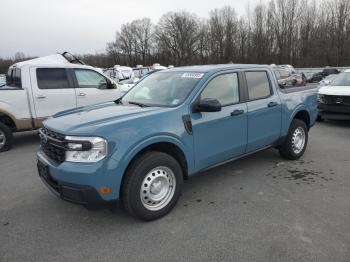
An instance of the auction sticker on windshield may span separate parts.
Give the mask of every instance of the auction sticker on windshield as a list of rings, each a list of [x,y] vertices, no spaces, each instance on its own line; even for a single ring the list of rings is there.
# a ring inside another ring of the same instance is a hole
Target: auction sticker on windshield
[[[204,74],[202,73],[185,73],[180,77],[185,78],[198,78],[198,79],[202,78]]]

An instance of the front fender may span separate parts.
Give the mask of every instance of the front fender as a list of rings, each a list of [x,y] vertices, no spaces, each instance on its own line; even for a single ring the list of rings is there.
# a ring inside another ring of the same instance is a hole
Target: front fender
[[[121,182],[129,164],[136,155],[141,151],[149,146],[153,144],[160,143],[171,143],[175,145],[180,149],[181,149],[185,156],[187,163],[189,174],[193,170],[194,166],[194,162],[193,151],[188,148],[181,140],[181,139],[172,135],[168,134],[160,134],[145,138],[125,148],[117,148],[115,152],[110,157],[118,162],[116,173],[118,174],[117,183],[120,191]]]

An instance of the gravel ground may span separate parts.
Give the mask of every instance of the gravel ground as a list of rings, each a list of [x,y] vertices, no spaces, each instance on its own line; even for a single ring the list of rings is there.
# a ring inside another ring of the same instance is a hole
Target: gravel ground
[[[165,217],[156,221],[146,223],[133,219],[118,208],[90,210],[83,207],[59,200],[44,186],[37,175],[35,152],[38,146],[37,133],[29,132],[16,135],[16,142],[13,150],[0,154],[0,261],[181,261],[325,261],[350,261],[350,122],[325,122],[317,124],[311,131],[308,149],[302,159],[293,162],[281,159],[276,151],[271,149],[219,167],[195,176],[185,182],[183,194],[174,210]]]

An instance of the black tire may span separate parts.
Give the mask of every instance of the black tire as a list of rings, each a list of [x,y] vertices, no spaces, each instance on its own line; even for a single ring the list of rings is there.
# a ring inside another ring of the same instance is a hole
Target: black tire
[[[133,216],[146,221],[149,221],[157,219],[169,213],[176,204],[182,190],[183,180],[183,173],[180,165],[173,157],[165,153],[154,151],[150,151],[137,158],[132,162],[125,175],[122,190],[122,203],[125,210]],[[172,171],[175,182],[175,188],[173,192],[173,196],[168,198],[169,202],[159,210],[150,210],[144,206],[144,204],[141,199],[141,189],[144,185],[144,180],[151,171],[158,167],[166,167]]]
[[[294,119],[291,124],[289,130],[288,134],[283,144],[280,146],[279,151],[281,156],[287,159],[292,160],[296,160],[300,158],[304,153],[306,149],[308,141],[308,129],[305,123],[305,122],[302,121],[298,119]],[[304,143],[302,150],[299,152],[295,152],[293,149],[293,135],[296,131],[298,128],[302,128],[304,132],[305,136]]]
[[[318,115],[316,121],[321,122],[323,122],[325,119],[320,115]]]
[[[8,151],[12,147],[13,143],[13,135],[11,130],[7,126],[0,122],[0,152]],[[5,141],[5,142],[2,146],[1,143],[4,138]],[[2,134],[4,137],[2,140],[1,138]]]

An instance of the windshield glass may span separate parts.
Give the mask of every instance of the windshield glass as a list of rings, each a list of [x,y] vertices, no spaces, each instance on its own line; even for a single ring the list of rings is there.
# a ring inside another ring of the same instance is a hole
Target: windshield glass
[[[148,106],[164,106],[168,107],[172,106],[176,106],[182,103],[186,98],[197,83],[203,76],[205,74],[201,73],[171,72],[160,71],[150,75],[144,79],[140,82],[123,97],[122,103],[135,103],[142,104]]]
[[[350,72],[345,72],[340,74],[333,80],[332,85],[337,86],[350,86]]]

